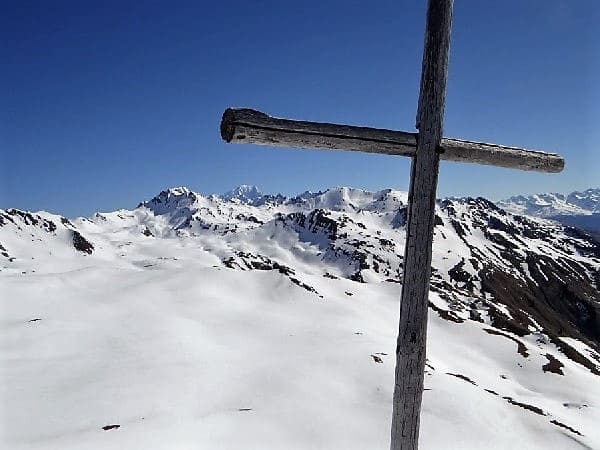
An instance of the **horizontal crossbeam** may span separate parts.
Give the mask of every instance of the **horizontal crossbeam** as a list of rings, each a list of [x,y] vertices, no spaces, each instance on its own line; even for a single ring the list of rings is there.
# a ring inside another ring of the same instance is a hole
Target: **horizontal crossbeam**
[[[221,124],[221,135],[225,142],[303,148],[358,151],[362,152],[406,156],[410,157],[415,155],[417,146],[417,133],[353,126],[292,120],[276,118],[255,110],[243,108],[229,108],[224,112]],[[564,159],[556,154],[486,143],[447,138],[442,138],[439,150],[441,160],[489,165],[523,170],[556,173],[561,172],[564,167]]]

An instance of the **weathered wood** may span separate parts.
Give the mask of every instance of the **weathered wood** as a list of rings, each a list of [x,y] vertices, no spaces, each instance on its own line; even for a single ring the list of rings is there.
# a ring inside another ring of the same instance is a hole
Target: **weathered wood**
[[[558,173],[563,170],[565,162],[560,155],[537,150],[532,150],[489,143],[462,140],[451,138],[442,138],[440,145],[440,160],[471,163],[529,171],[552,173]]]
[[[234,109],[229,108],[224,112],[221,124],[221,135],[226,142],[289,147],[355,151],[412,157],[417,152],[417,133],[355,126],[342,125],[275,118],[261,112],[246,108]],[[439,151],[441,160],[482,164],[523,170],[556,173],[564,169],[564,159],[557,154],[506,146],[448,138],[442,138]]]
[[[275,118],[261,112],[250,109],[230,109],[225,110],[221,123],[221,135],[224,140],[231,143],[241,143],[276,146],[284,146],[298,148],[309,148],[339,150],[348,150],[406,156],[413,156],[416,151],[416,134],[363,127],[291,120]]]
[[[439,147],[442,137],[453,0],[429,0],[428,5],[419,103],[417,115],[417,126],[419,130],[416,154],[412,161],[409,195],[407,231],[404,262],[403,285],[400,307],[399,331],[396,349],[396,363],[390,450],[413,450],[418,448],[420,416],[426,357],[426,341],[429,283],[430,279],[436,193],[439,167]]]
[[[565,162],[559,155],[500,145],[446,138],[442,137],[448,57],[452,16],[453,0],[428,0],[428,5],[421,82],[421,88],[416,121],[419,134],[362,127],[278,119],[250,109],[226,109],[221,124],[221,135],[226,142],[293,147],[359,151],[412,157],[402,295],[400,307],[399,331],[396,350],[396,365],[391,438],[391,450],[418,449],[419,423],[424,377],[428,300],[439,159],[545,172],[561,172]]]

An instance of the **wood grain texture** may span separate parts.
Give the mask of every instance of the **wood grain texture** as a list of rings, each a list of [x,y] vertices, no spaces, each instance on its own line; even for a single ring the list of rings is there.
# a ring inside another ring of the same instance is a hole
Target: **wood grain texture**
[[[355,126],[342,125],[275,118],[261,112],[247,108],[237,109],[229,109],[224,112],[221,124],[221,135],[226,142],[299,148],[355,151],[412,157],[417,152],[417,133]],[[439,150],[441,160],[468,163],[475,163],[522,170],[555,173],[560,172],[564,167],[564,159],[557,154],[487,143],[447,138],[442,138]]]
[[[404,262],[403,285],[400,307],[399,330],[396,349],[396,363],[390,450],[413,450],[418,448],[420,417],[426,357],[427,320],[436,194],[439,166],[439,152],[442,135],[448,61],[453,4],[453,0],[429,0],[427,14],[420,94],[417,116],[418,137],[416,154],[412,162],[409,195],[407,233]]]

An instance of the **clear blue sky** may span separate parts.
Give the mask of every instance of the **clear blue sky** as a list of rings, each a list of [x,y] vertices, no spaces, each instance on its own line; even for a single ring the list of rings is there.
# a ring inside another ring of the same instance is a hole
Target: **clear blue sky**
[[[250,106],[278,116],[414,131],[426,0],[332,1],[326,0],[298,2],[282,1],[29,1],[3,1],[0,7],[0,208],[42,209],[71,216],[131,207],[167,187],[183,185],[204,193],[220,193],[242,183],[258,185],[263,191],[288,194],[340,185],[371,189],[407,189],[409,162],[406,158],[353,153],[282,149],[224,144],[219,137],[221,112],[228,106]],[[567,169],[558,176],[452,163],[442,163],[438,195],[481,195],[496,199],[519,193],[547,191],[565,192],[600,185],[600,108],[600,45],[597,33],[600,20],[600,3],[595,0],[460,0],[455,2],[444,135],[559,152],[566,157]]]

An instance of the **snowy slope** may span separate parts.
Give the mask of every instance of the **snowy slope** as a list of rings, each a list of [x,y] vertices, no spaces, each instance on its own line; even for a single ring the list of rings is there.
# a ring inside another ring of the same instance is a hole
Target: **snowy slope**
[[[390,189],[374,193],[344,187],[288,198],[264,194],[246,185],[223,196],[204,196],[181,187],[167,190],[135,208],[70,220],[44,212],[0,211],[0,342],[1,448],[20,449],[357,449],[388,448],[407,195]],[[555,449],[600,448],[600,245],[575,229],[507,213],[484,199],[448,199],[438,202],[430,300],[428,358],[420,442],[423,449],[508,448]]]

